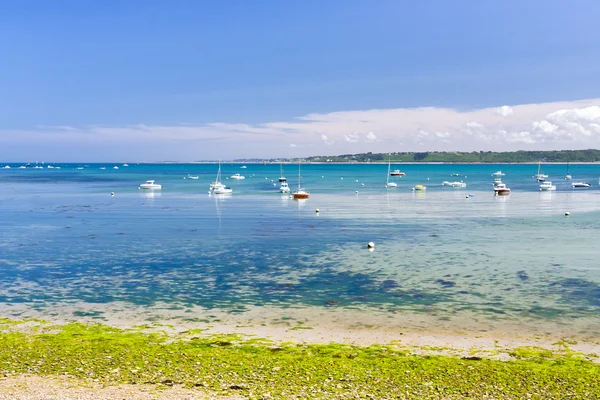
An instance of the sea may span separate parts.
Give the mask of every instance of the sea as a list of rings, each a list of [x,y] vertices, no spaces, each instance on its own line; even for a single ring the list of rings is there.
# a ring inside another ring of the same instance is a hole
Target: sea
[[[384,315],[389,323],[448,331],[464,330],[551,333],[567,337],[593,337],[600,329],[600,193],[598,164],[570,164],[571,181],[565,179],[567,164],[542,164],[542,170],[556,186],[556,191],[541,192],[535,178],[538,164],[392,164],[390,169],[401,169],[406,177],[388,177],[388,164],[327,164],[221,163],[222,180],[234,190],[230,195],[209,194],[209,184],[216,179],[218,164],[122,164],[106,163],[48,164],[19,168],[22,164],[9,163],[0,173],[0,317],[36,317],[65,320],[92,319],[105,322],[121,310],[152,320],[208,321],[216,316],[266,312],[271,319],[284,318],[288,310],[308,310],[307,315],[323,310],[349,311],[356,321],[368,321],[371,315]],[[284,174],[293,191],[300,185],[310,192],[310,199],[298,201],[278,192],[280,175]],[[494,196],[492,181],[497,170],[512,192],[506,196]],[[164,186],[161,191],[138,189],[148,179]],[[442,187],[442,181],[465,181],[466,188]],[[589,182],[590,188],[571,188],[572,181]],[[387,179],[397,182],[398,187],[386,188]],[[246,176],[242,181],[229,178],[236,173]],[[424,191],[412,190],[418,183],[427,187]]]

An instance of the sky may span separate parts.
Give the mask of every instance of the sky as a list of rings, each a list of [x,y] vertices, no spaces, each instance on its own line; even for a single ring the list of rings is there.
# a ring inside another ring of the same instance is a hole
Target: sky
[[[297,157],[368,152],[435,151],[493,151],[600,148],[600,31],[597,27],[600,3],[593,0],[416,1],[388,0],[306,0],[302,1],[260,0],[193,1],[113,0],[0,0],[0,161],[187,161],[223,159]]]

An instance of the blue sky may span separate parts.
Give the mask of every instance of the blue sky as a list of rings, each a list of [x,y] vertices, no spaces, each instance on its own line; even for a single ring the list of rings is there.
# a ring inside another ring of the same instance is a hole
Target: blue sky
[[[0,0],[0,160],[110,160],[193,160],[211,158],[268,157],[394,150],[471,150],[470,144],[484,150],[526,148],[572,148],[596,146],[599,96],[600,32],[597,27],[600,3],[585,0],[563,1],[316,1],[20,1]],[[481,134],[465,133],[469,122],[486,127]],[[513,112],[497,120],[501,106],[509,106]],[[396,112],[363,114],[368,110]]]

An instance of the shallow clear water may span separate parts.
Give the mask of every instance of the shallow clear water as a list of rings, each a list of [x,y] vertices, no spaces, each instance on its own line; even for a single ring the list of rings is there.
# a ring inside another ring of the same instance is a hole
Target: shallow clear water
[[[112,169],[113,164],[88,164],[80,171],[74,164],[55,169],[0,169],[0,312],[9,315],[14,304],[42,312],[54,305],[86,303],[105,307],[119,303],[143,308],[168,303],[176,307],[199,307],[241,313],[252,307],[330,307],[385,311],[401,316],[403,312],[422,313],[446,322],[467,315],[481,325],[528,320],[572,326],[574,330],[593,330],[600,327],[600,265],[597,261],[600,221],[599,165],[570,165],[572,179],[592,182],[590,189],[572,189],[564,179],[565,165],[545,165],[544,170],[558,187],[556,192],[540,193],[533,177],[538,165],[399,165],[408,176],[395,179],[399,187],[384,189],[388,165],[302,165],[302,185],[312,193],[310,199],[299,202],[277,192],[280,165],[248,164],[246,170],[235,164],[222,164],[223,177],[239,172],[247,177],[241,181],[226,180],[234,189],[232,196],[208,196],[208,185],[216,176],[217,165],[134,165]],[[510,196],[494,197],[490,174],[500,169],[506,173],[504,180],[513,191]],[[163,191],[138,191],[137,186],[149,178],[164,185]],[[285,172],[292,188],[297,187],[298,165],[285,165]],[[469,187],[460,190],[440,186],[443,180],[465,180]],[[427,192],[414,192],[410,189],[418,183],[427,185]],[[375,251],[367,251],[366,242],[375,241]]]

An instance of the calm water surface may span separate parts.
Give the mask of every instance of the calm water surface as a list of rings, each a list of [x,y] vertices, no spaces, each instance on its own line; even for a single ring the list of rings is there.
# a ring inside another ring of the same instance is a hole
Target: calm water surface
[[[217,171],[217,165],[132,165],[114,170],[113,164],[54,164],[61,169],[0,169],[0,313],[6,316],[23,315],[24,308],[42,313],[56,305],[94,304],[99,319],[113,303],[144,309],[163,303],[179,309],[198,307],[240,313],[254,307],[330,307],[394,313],[422,313],[446,322],[467,314],[482,324],[527,321],[562,324],[575,330],[600,329],[600,267],[597,247],[600,240],[600,165],[570,165],[573,180],[592,183],[590,189],[573,189],[565,179],[566,165],[544,165],[543,169],[557,186],[557,192],[540,193],[533,177],[538,165],[398,165],[408,176],[395,179],[399,187],[384,189],[388,165],[301,165],[302,185],[312,193],[309,200],[297,202],[277,192],[280,165],[249,164],[242,170],[239,164],[222,164],[223,178],[239,172],[247,177],[241,181],[227,180],[235,192],[229,196],[209,196],[207,190]],[[502,178],[513,191],[510,196],[494,197],[491,174],[499,169],[507,174]],[[164,185],[163,191],[141,191],[137,185],[151,178]],[[298,165],[283,166],[291,187],[297,188]],[[440,186],[443,180],[465,180],[467,189],[453,189]],[[414,192],[410,189],[417,183],[427,185],[427,192]],[[377,245],[371,253],[365,245],[372,240]]]

